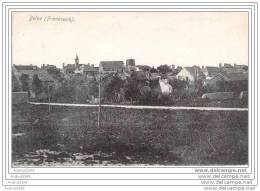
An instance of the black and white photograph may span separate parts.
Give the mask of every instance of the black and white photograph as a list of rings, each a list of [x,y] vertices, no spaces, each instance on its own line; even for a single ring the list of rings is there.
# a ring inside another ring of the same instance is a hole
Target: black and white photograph
[[[0,35],[0,61],[1,106],[0,153],[0,190],[51,191],[61,190],[66,191],[105,190],[110,191],[129,190],[206,191],[244,191],[257,190],[258,185],[259,115],[258,89],[259,85],[258,46],[258,2],[236,1],[214,1],[118,2],[93,2],[82,0],[71,2],[67,0],[28,0],[24,1],[10,0],[0,0]]]
[[[226,165],[248,165],[248,159],[248,16],[247,12],[31,12],[12,12],[12,165],[17,167],[82,166],[155,166]]]

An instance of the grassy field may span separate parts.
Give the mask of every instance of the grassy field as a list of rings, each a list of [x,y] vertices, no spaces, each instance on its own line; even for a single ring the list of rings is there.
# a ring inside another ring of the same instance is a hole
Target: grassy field
[[[248,164],[248,111],[195,111],[179,110],[175,111],[165,110],[130,109],[116,108],[101,108],[100,127],[97,127],[97,108],[71,107],[52,106],[50,113],[47,106],[20,105],[12,107],[13,148],[13,165],[55,165],[134,165],[138,164],[151,165],[215,165],[219,164],[228,165]]]

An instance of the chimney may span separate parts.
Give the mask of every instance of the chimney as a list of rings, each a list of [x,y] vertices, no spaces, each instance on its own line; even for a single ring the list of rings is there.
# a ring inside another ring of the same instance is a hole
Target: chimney
[[[175,69],[175,65],[173,63],[172,68],[173,71]]]
[[[65,65],[63,61],[62,66],[64,70]]]
[[[202,66],[202,69],[204,69],[204,66]]]
[[[219,63],[219,68],[222,68],[222,63]]]

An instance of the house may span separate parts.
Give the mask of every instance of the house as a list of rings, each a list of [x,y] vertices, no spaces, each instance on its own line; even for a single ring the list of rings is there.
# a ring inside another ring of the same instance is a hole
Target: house
[[[29,82],[32,82],[34,74],[35,75],[37,75],[40,81],[44,83],[47,82],[53,82],[56,80],[44,69],[39,69],[37,66],[29,65],[29,67],[25,65],[25,67],[21,66],[16,66],[15,64],[12,68],[12,71],[14,75],[17,79],[20,79],[21,76],[24,75],[28,76]]]
[[[86,65],[83,65],[82,67],[82,71],[84,75],[88,78],[96,78],[99,73],[99,67],[94,67],[94,65],[89,65],[90,64]]]
[[[225,82],[229,80],[229,78],[227,76],[222,73],[216,73],[215,75],[209,78],[210,77],[206,77],[205,81],[204,79],[203,82],[203,86],[206,87],[210,88],[210,89],[215,91],[220,87],[218,87],[220,82]]]
[[[171,85],[170,85],[168,80],[166,79],[155,79],[151,81],[149,82],[151,83],[146,83],[145,86],[143,86],[140,90],[141,92],[142,88],[146,88],[146,90],[151,89],[149,90],[152,95],[158,98],[159,98],[163,95],[170,95],[172,93],[173,89]]]
[[[76,71],[78,67],[74,64],[67,64],[66,67],[63,63],[63,71],[62,69],[63,73],[68,74],[74,74],[75,73],[75,69]]]
[[[161,92],[163,95],[168,95],[172,93],[172,87],[169,83],[168,79],[159,79],[159,84]]]
[[[246,65],[242,65],[234,64],[234,68],[237,68],[242,69],[246,71],[248,70],[248,66]]]
[[[182,70],[182,67],[178,66],[177,68],[172,69],[172,71],[170,75],[175,76]]]
[[[248,74],[246,73],[222,73],[215,74],[212,78],[204,80],[203,83],[204,88],[206,86],[215,91],[223,89],[228,89],[230,90],[235,88],[243,90],[247,90],[248,82]]]
[[[166,78],[170,80],[174,80],[177,79],[177,75],[182,69],[183,68],[178,66],[177,68],[171,70],[173,71],[169,73],[167,73]]]
[[[214,67],[210,66],[202,67],[201,71],[206,77],[206,79],[210,79],[211,78],[217,74],[222,73],[226,74],[231,73],[243,73],[247,71],[247,66],[245,65],[240,65],[234,64],[234,66],[233,66],[230,64],[225,63],[223,67],[221,63],[220,62],[219,67]]]
[[[18,71],[23,70],[35,70],[39,69],[39,67],[35,65],[13,65],[13,68]]]
[[[247,71],[247,67],[246,65],[242,65],[234,64],[234,66],[230,65],[232,64],[224,63],[224,65],[223,67],[221,63],[220,62],[219,67],[221,72],[228,73],[242,73]]]
[[[69,64],[65,65],[63,62],[62,67],[63,65],[62,69],[63,73],[68,74],[73,74],[75,73],[75,69],[76,71],[80,66],[79,62],[79,58],[77,54],[74,60],[74,64]]]
[[[240,73],[234,72],[236,73],[228,73],[224,75],[229,79],[227,80],[232,82],[236,81],[241,81],[239,82],[243,81],[247,81],[248,79],[248,73],[246,72]]]
[[[127,72],[136,71],[135,62],[135,60],[133,59],[127,59],[126,62],[126,70]]]
[[[205,66],[207,67],[202,67],[201,72],[207,77],[205,78],[210,78],[221,72],[221,69],[219,67]]]
[[[47,70],[52,69],[56,69],[58,68],[54,65],[52,65],[46,64],[48,65],[43,64],[41,67],[41,69]]]
[[[22,76],[27,76],[26,80],[28,85],[28,89],[25,91],[29,90],[31,99],[32,98],[34,98],[39,95],[36,95],[36,92],[33,91],[33,79],[36,75],[41,83],[41,88],[43,92],[40,94],[44,94],[44,90],[45,92],[45,93],[50,90],[50,89],[54,87],[56,80],[45,70],[40,69],[34,70],[27,70],[27,67],[26,70],[20,70],[15,72],[14,74],[16,77],[16,78],[20,80]]]
[[[229,73],[242,73],[246,72],[246,70],[242,68],[228,67],[222,67],[221,70],[222,72]]]
[[[53,82],[56,80],[45,70],[40,69],[38,70],[20,70],[19,73],[20,75],[24,74],[29,76],[29,79],[33,79],[34,74],[35,75],[38,75],[39,80],[43,82]]]
[[[224,63],[224,68],[232,68],[233,67],[232,64],[228,63]]]
[[[66,66],[63,62],[63,65],[62,69],[63,73],[70,75],[73,74],[87,74],[88,72],[93,73],[94,69],[93,70],[94,66],[89,64],[90,63],[86,64],[80,64],[79,62],[79,58],[77,54],[75,58],[74,64],[68,64]],[[92,71],[89,71],[90,70]]]
[[[192,84],[203,76],[203,73],[202,73],[200,68],[197,66],[194,66],[190,67],[183,67],[180,72],[176,75],[177,79],[181,80],[185,80],[186,81],[190,83],[188,84]]]
[[[43,86],[46,87],[51,84],[52,84],[56,81],[46,70],[42,70],[41,69],[37,70],[23,70],[19,71],[19,76],[21,76],[23,74],[28,76],[29,81],[29,85],[31,86],[33,79],[34,76],[37,75]]]
[[[99,65],[99,70],[100,72],[105,74],[112,73],[123,73],[125,71],[124,62],[122,61],[101,61]]]

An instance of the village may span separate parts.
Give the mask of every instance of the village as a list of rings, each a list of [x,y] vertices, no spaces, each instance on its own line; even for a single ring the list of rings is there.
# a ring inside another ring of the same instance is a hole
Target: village
[[[115,104],[130,104],[153,105],[193,105],[197,103],[204,106],[222,103],[228,104],[231,106],[247,106],[248,74],[248,66],[235,64],[223,63],[219,63],[219,67],[211,66],[195,66],[183,67],[172,65],[161,65],[156,68],[146,65],[139,65],[135,63],[135,59],[128,59],[125,61],[101,61],[98,68],[91,63],[81,64],[77,54],[73,64],[62,64],[62,68],[58,68],[54,65],[43,65],[39,67],[35,65],[12,65],[12,81],[13,103],[24,103],[28,101],[70,103],[81,103],[96,104],[100,103]]]
[[[12,149],[13,165],[18,166],[44,166],[55,165],[59,166],[74,165],[78,166],[152,164],[164,165],[243,164],[247,163],[247,133],[248,103],[247,99],[248,79],[248,67],[244,65],[222,63],[218,67],[208,66],[197,66],[183,67],[171,65],[161,65],[155,68],[147,65],[138,65],[134,59],[129,59],[125,61],[101,61],[98,67],[91,64],[81,64],[77,55],[73,64],[63,64],[62,68],[58,68],[54,65],[43,65],[39,67],[35,65],[12,65]],[[240,139],[239,145],[233,139]]]

